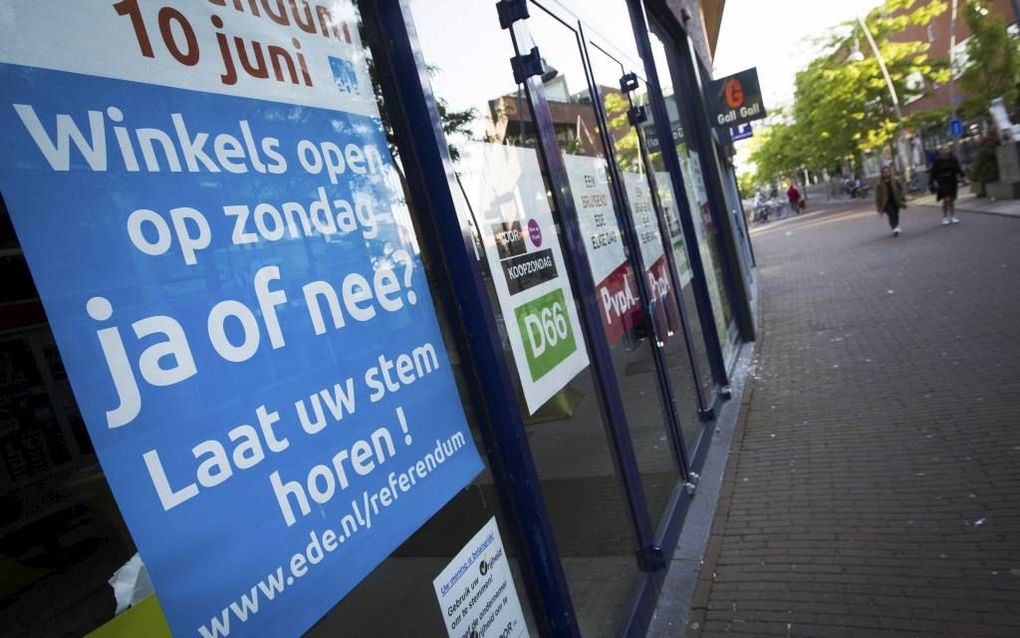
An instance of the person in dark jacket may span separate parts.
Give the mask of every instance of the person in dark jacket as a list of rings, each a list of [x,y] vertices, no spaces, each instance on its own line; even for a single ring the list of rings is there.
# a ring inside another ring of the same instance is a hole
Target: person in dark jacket
[[[946,225],[960,223],[955,214],[955,203],[958,192],[958,178],[965,175],[958,160],[953,155],[950,147],[946,146],[941,151],[939,156],[932,165],[929,172],[929,189],[936,194],[937,200],[942,202],[943,217],[942,224]]]
[[[906,204],[903,186],[900,180],[893,175],[891,167],[886,166],[881,169],[881,176],[875,187],[875,197],[876,209],[879,214],[885,214],[894,236],[898,237],[901,232],[899,221],[900,210],[906,208]]]

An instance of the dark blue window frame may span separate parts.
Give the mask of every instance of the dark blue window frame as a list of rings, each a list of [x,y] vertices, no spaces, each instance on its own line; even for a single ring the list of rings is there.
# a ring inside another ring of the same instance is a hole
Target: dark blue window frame
[[[456,341],[470,356],[468,373],[474,377],[472,403],[479,415],[483,442],[511,529],[508,538],[520,554],[525,587],[542,635],[579,636],[569,591],[508,368],[475,251],[474,238],[460,224],[454,172],[407,0],[359,0],[368,38],[371,42],[392,125],[403,144],[398,144],[414,205],[422,211],[423,242],[434,255],[449,284],[442,301],[459,311],[452,316]],[[613,445],[614,459],[624,485],[639,546],[636,550],[645,577],[635,590],[620,624],[624,633],[640,632],[648,625],[668,564],[664,554],[674,548],[694,492],[693,488],[712,439],[706,426],[691,456],[685,451],[672,400],[666,399],[671,432],[683,480],[678,484],[657,531],[651,525],[595,295],[595,289],[541,81],[533,76],[524,80],[530,108],[539,132],[539,151],[544,161],[563,228],[571,283],[579,295],[596,379],[601,389],[600,405]],[[700,317],[708,337],[714,337],[715,353],[709,344],[712,375],[718,385],[710,411],[726,396],[728,377],[704,279],[704,268],[697,250],[690,251]],[[660,139],[671,139],[668,118],[651,61],[647,25],[640,0],[627,0],[638,48],[645,62],[650,99]],[[664,157],[676,196],[685,237],[696,238],[675,147],[664,143]],[[531,44],[525,25],[508,25],[519,55],[518,40]],[[582,26],[577,24],[580,51],[587,55]],[[626,193],[614,192],[618,204],[626,205]],[[606,127],[601,105],[596,106],[604,132]],[[520,0],[506,0],[502,5],[525,4]],[[677,281],[675,264],[671,263],[672,278]],[[661,380],[668,389],[668,377]]]
[[[665,0],[644,0],[649,19],[654,21],[677,55],[676,63],[675,90],[678,96],[677,102],[690,131],[690,142],[705,159],[703,163],[710,213],[719,233],[724,287],[734,313],[740,339],[744,341],[755,341],[755,327],[750,302],[750,292],[741,273],[743,259],[736,243],[736,231],[726,208],[716,147],[712,137],[712,129],[704,99],[704,88],[695,66],[695,54],[686,31],[666,5]],[[649,49],[645,67],[654,66]],[[633,6],[641,0],[628,0]],[[726,373],[731,362],[725,361]],[[672,69],[664,69],[663,73],[670,73]],[[648,37],[648,27],[643,36]]]

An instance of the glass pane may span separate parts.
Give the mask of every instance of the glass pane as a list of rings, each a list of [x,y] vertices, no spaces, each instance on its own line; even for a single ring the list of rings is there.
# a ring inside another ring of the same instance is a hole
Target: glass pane
[[[114,596],[106,580],[135,553],[135,548],[99,466],[79,412],[51,332],[6,209],[0,197],[0,275],[4,318],[0,327],[0,560],[4,576],[0,591],[0,624],[10,636],[83,635],[114,616]]]
[[[703,161],[707,161],[700,149],[690,145],[684,131],[687,126],[673,87],[675,64],[679,64],[678,53],[670,48],[667,37],[658,35],[654,22],[650,38],[656,69],[670,116],[670,127],[675,131],[674,140],[683,172],[689,203],[698,237],[699,250],[704,264],[710,299],[725,359],[728,363],[732,345],[729,327],[733,317],[722,269],[720,237],[709,208],[707,191],[702,169]]]
[[[307,636],[362,636],[443,635],[446,631],[444,614],[448,611],[439,607],[433,581],[462,548],[491,518],[495,517],[507,552],[514,581],[530,634],[534,635],[538,630],[530,607],[512,536],[513,524],[504,519],[493,477],[486,464],[485,470],[382,563],[309,632]],[[436,311],[447,345],[447,352],[453,368],[476,446],[483,449],[475,415],[471,412],[465,377],[459,354],[452,342],[450,310],[437,302]],[[440,300],[438,258],[423,251],[420,255],[433,299]],[[411,209],[405,212],[417,235],[421,218],[418,211]],[[458,117],[456,113],[447,112],[444,124]],[[399,165],[399,148],[391,148]],[[406,192],[407,186],[401,172],[399,177]],[[392,613],[396,607],[401,613]]]
[[[5,206],[0,198],[0,302],[4,306],[0,329],[0,569],[0,624],[6,636],[83,636],[114,619],[116,602],[108,579],[136,552],[86,432],[64,368]],[[535,636],[535,624],[517,564],[512,525],[505,523],[491,473],[486,469],[382,562],[307,634],[314,636],[365,636],[446,635],[445,612],[438,603],[432,582],[468,540],[493,517],[497,519],[529,630]],[[435,308],[443,340],[477,449],[482,450],[476,419],[466,398],[462,360],[452,341],[449,311],[440,303],[438,261],[422,252],[419,259]],[[387,176],[396,191],[392,213],[406,234],[400,243],[417,252],[418,211],[409,209],[401,172],[390,169]],[[296,252],[306,252],[309,269],[329,251],[345,250],[344,243],[298,240]],[[274,371],[280,381],[301,373],[299,369],[281,367]],[[156,626],[136,627],[137,635],[157,635]],[[224,278],[242,274],[226,269]],[[257,180],[253,189],[269,188]],[[326,357],[321,351],[308,356]],[[351,423],[363,428],[363,420]]]
[[[623,175],[632,211],[643,249],[643,257],[646,268],[659,263],[660,272],[665,263],[665,250],[655,215],[656,209],[662,212],[670,235],[669,244],[677,270],[691,343],[678,319],[669,325],[670,331],[662,335],[673,393],[678,406],[684,439],[688,452],[692,452],[701,428],[699,395],[706,397],[711,393],[711,376],[699,318],[695,309],[687,247],[679,221],[679,215],[670,178],[657,147],[649,142],[657,141],[651,109],[646,108],[648,120],[642,124],[644,145],[637,129],[630,124],[626,114],[632,100],[637,104],[644,104],[646,94],[643,81],[630,97],[605,87],[619,86],[620,77],[626,72],[620,61],[594,44],[588,48],[595,82],[599,86],[617,156],[617,162]],[[669,279],[659,275],[656,287],[664,298],[670,317],[681,317]],[[699,378],[693,372],[695,364],[700,372]],[[656,191],[653,199],[651,190],[652,186]]]
[[[661,519],[680,475],[670,437],[652,352],[654,328],[638,299],[634,272],[622,236],[610,183],[611,175],[596,113],[582,63],[576,32],[537,6],[531,13],[529,29],[549,68],[544,83],[555,126],[569,132],[558,136],[588,256],[627,419],[651,519],[655,524]],[[669,329],[664,321],[659,331]]]
[[[537,134],[522,87],[513,82],[509,60],[514,54],[507,31],[500,30],[493,5],[472,0],[411,0],[411,8],[426,64],[433,70],[431,80],[435,95],[449,114],[463,113],[467,122],[446,136],[458,159],[454,163],[464,191],[464,226],[480,234],[479,258],[500,327],[509,369],[515,373],[525,427],[550,513],[573,602],[583,635],[611,635],[638,574],[633,527],[599,409],[598,388],[588,367],[563,382],[550,385],[557,390],[539,406],[529,405],[535,372],[515,348],[515,331],[521,331],[513,304],[514,287],[521,288],[506,267],[507,261],[545,249],[553,250],[553,264],[565,278],[559,224],[541,225],[540,219],[555,219],[544,171],[534,148]],[[573,118],[555,130],[562,144],[580,149],[598,136],[591,123]],[[574,86],[558,88],[562,96],[585,88],[582,74]],[[528,227],[533,220],[541,232],[533,237]],[[457,37],[451,37],[450,24],[458,24]]]

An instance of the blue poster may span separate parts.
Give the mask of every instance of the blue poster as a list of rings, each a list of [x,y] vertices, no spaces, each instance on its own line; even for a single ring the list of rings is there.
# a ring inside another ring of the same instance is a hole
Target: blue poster
[[[290,3],[291,13],[252,12],[249,3],[15,1],[0,31],[0,186],[105,474],[144,561],[173,632],[179,636],[297,636],[306,630],[483,469],[459,400],[394,161],[378,114],[367,65],[348,3]]]

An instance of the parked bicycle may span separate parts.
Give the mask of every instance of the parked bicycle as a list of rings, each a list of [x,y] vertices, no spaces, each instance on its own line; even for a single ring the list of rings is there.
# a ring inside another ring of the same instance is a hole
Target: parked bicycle
[[[771,220],[780,219],[793,211],[787,201],[777,197],[762,197],[755,200],[752,216],[752,222],[763,223]]]

